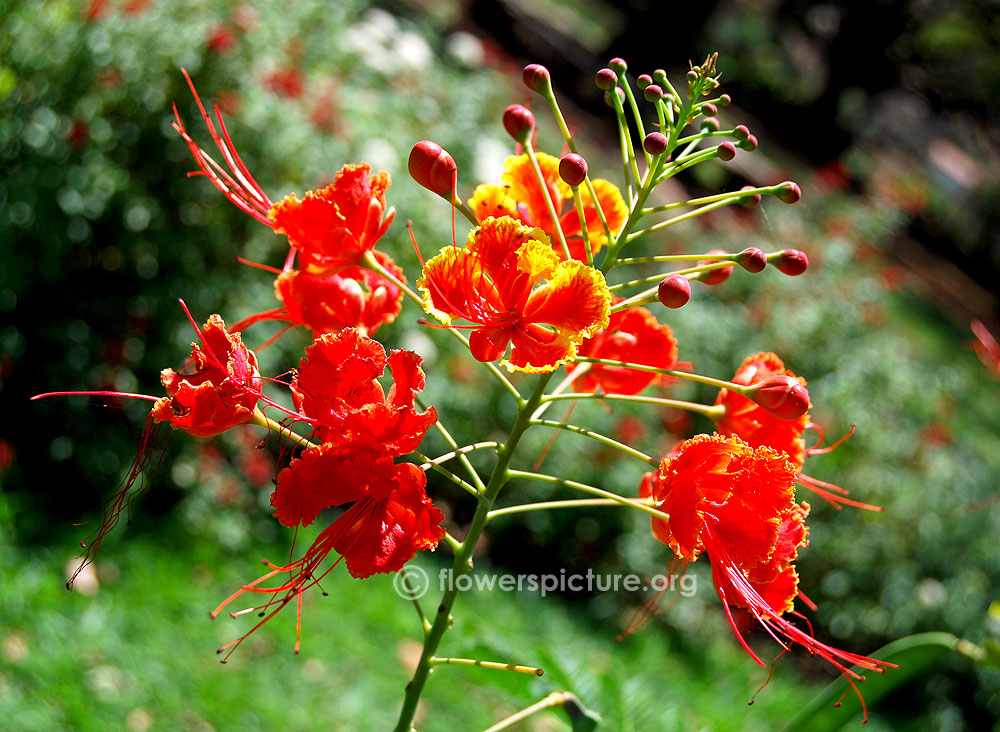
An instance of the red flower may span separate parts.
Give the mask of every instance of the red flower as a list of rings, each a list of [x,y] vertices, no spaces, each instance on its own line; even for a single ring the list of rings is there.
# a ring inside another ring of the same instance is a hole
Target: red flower
[[[161,380],[169,395],[156,401],[151,413],[155,422],[170,422],[172,427],[182,429],[196,437],[210,437],[253,420],[262,385],[255,354],[242,344],[239,333],[228,333],[220,316],[212,315],[201,330],[200,335],[205,350],[193,342],[190,362],[194,367],[193,373],[181,375],[169,368],[162,371]]]
[[[382,172],[372,176],[366,163],[345,165],[336,175],[334,183],[320,190],[307,192],[300,202],[293,193],[275,204],[254,179],[235,150],[218,108],[215,109],[219,131],[205,109],[188,75],[184,72],[212,139],[218,147],[225,165],[219,164],[194,142],[183,125],[175,104],[173,126],[189,146],[201,173],[236,206],[276,232],[287,236],[292,247],[302,257],[302,268],[312,275],[330,275],[359,264],[389,227],[394,216],[394,208],[386,209],[384,193],[390,184],[389,174]],[[291,252],[285,269],[291,269],[293,256]]]
[[[471,232],[465,248],[449,246],[425,264],[423,277],[417,283],[424,293],[424,309],[448,325],[453,318],[462,318],[474,324],[470,340],[471,353],[477,360],[485,362],[497,360],[511,347],[510,359],[503,362],[509,369],[535,373],[551,371],[576,355],[579,343],[609,323],[611,295],[600,272],[577,261],[560,261],[540,230],[526,227],[509,217],[488,219]]]
[[[213,618],[228,604],[246,592],[272,595],[265,604],[251,609],[266,616],[247,633],[220,649],[233,651],[247,637],[276,614],[293,598],[298,597],[299,629],[301,625],[301,598],[303,591],[317,585],[343,558],[351,575],[357,578],[397,571],[420,550],[434,550],[444,535],[442,512],[435,508],[425,492],[426,477],[418,467],[408,463],[394,464],[392,456],[377,442],[368,438],[355,438],[308,449],[279,474],[271,502],[279,522],[288,527],[308,526],[324,508],[353,503],[346,511],[321,533],[301,558],[283,567],[269,565],[273,570],[233,594],[212,613]],[[289,578],[276,587],[258,586],[278,574],[290,574]],[[340,555],[328,568],[321,566],[331,551]]]
[[[807,530],[804,521],[809,506],[794,504],[795,468],[785,455],[769,447],[752,447],[737,437],[700,435],[681,444],[673,457],[664,458],[657,473],[647,478],[639,491],[652,497],[656,507],[669,515],[669,520],[653,518],[653,536],[665,543],[684,561],[694,561],[704,552],[712,565],[713,579],[733,631],[748,654],[761,666],[765,665],[747,644],[733,619],[731,607],[746,608],[753,618],[786,649],[796,643],[833,664],[862,698],[854,682],[864,678],[849,668],[853,665],[880,672],[890,664],[827,646],[781,617],[792,609],[794,597],[801,596],[793,563],[799,548],[806,545]]]
[[[301,98],[304,92],[305,80],[303,72],[293,66],[276,69],[265,77],[264,82],[267,88],[274,94],[288,98],[295,99]]]
[[[677,360],[676,341],[669,326],[662,324],[645,308],[637,307],[610,314],[609,325],[581,344],[578,355],[640,364],[663,369],[673,369]],[[591,364],[588,370],[574,380],[572,386],[577,393],[592,393],[600,389],[606,393],[633,395],[639,393],[659,377],[656,373],[621,367]]]
[[[393,322],[401,310],[403,294],[399,287],[375,272],[359,267],[351,267],[338,274],[316,277],[296,269],[280,272],[274,284],[275,295],[284,307],[258,313],[241,321],[234,327],[242,329],[262,320],[278,320],[305,326],[318,334],[338,332],[346,328],[357,328],[364,334],[374,334],[382,324]],[[401,281],[405,281],[402,271],[387,255],[375,251],[375,259]]]
[[[544,195],[527,155],[510,156],[505,162],[501,185],[488,184],[478,186],[468,204],[482,224],[489,217],[511,216],[529,227],[539,227],[548,234],[553,245],[558,243],[557,226],[561,227],[573,259],[588,261],[582,237],[583,228],[576,210],[570,186],[562,180],[559,174],[559,158],[543,153],[535,154],[558,220],[558,225],[549,214]],[[593,179],[592,184],[612,235],[617,234],[624,224],[629,210],[615,184],[602,179]],[[586,188],[582,188],[584,220],[591,249],[594,254],[607,243],[607,235],[597,212],[597,207]],[[557,245],[555,251],[562,255]]]
[[[802,434],[810,423],[808,412],[795,420],[783,420],[776,417],[748,398],[730,390],[724,389],[719,392],[715,404],[726,406],[725,414],[717,423],[718,432],[725,435],[737,435],[753,447],[768,446],[787,454],[798,471],[803,467],[805,455],[805,441]],[[776,376],[790,376],[805,385],[806,381],[785,368],[781,359],[773,353],[761,352],[745,358],[732,380],[735,384],[750,386]]]
[[[793,420],[781,419],[748,398],[724,388],[718,395],[715,403],[726,407],[725,413],[717,422],[717,429],[721,434],[738,436],[753,447],[768,446],[786,454],[797,470],[796,480],[840,511],[843,504],[880,512],[880,507],[846,498],[848,491],[842,487],[813,478],[802,473],[805,456],[829,452],[852,434],[853,430],[831,446],[806,448],[803,434],[806,429],[812,428],[818,431],[822,443],[822,428],[811,421],[808,412]],[[747,357],[732,380],[735,384],[748,385],[783,379],[805,385],[805,380],[785,368],[781,359],[772,352],[762,352]]]
[[[316,339],[307,351],[291,387],[296,408],[314,421],[315,436],[323,442],[368,438],[376,441],[391,455],[403,455],[417,448],[427,431],[437,420],[436,410],[432,407],[421,413],[415,407],[415,396],[425,385],[420,356],[410,351],[394,350],[387,358],[382,345],[350,327],[337,334],[326,334]],[[395,382],[387,395],[377,380],[389,365]]]

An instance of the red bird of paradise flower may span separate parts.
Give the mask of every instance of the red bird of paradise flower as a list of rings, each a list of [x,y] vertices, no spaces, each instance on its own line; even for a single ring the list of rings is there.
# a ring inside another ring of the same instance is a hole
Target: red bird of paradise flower
[[[552,242],[557,242],[556,228],[561,227],[572,257],[580,261],[588,261],[582,235],[585,226],[592,254],[608,243],[607,235],[596,208],[600,206],[612,235],[616,235],[625,223],[628,209],[617,186],[604,179],[591,180],[598,200],[596,204],[586,188],[582,188],[584,220],[582,225],[576,210],[570,186],[562,180],[559,174],[559,158],[540,152],[535,154],[558,220],[554,221],[549,213],[544,194],[539,184],[527,154],[507,157],[502,175],[502,185],[484,184],[477,187],[468,203],[480,223],[491,217],[509,216],[530,227],[539,227],[548,234]]]
[[[303,269],[311,275],[330,275],[361,263],[390,225],[394,216],[394,208],[386,208],[384,194],[392,181],[385,171],[372,175],[367,163],[345,165],[336,175],[334,183],[320,190],[307,192],[301,201],[292,193],[276,203],[271,200],[249,172],[236,150],[217,106],[215,110],[218,129],[205,108],[187,72],[182,70],[213,141],[219,149],[224,164],[218,163],[192,139],[185,128],[175,105],[173,126],[187,144],[200,170],[190,175],[204,175],[230,202],[277,233],[287,236],[291,247],[284,269],[290,269],[297,251]]]
[[[473,323],[470,339],[471,354],[479,361],[487,362],[499,359],[511,348],[510,357],[502,363],[509,369],[535,373],[549,372],[576,355],[579,344],[609,322],[611,296],[601,272],[578,261],[561,261],[540,229],[532,229],[507,216],[487,219],[470,233],[466,247],[448,246],[426,263],[418,286],[424,292],[424,309],[448,326],[455,317]]]
[[[781,616],[793,612],[793,602],[796,596],[813,606],[798,589],[798,577],[793,565],[799,549],[807,544],[808,531],[804,521],[810,506],[794,502],[795,467],[785,454],[767,446],[752,447],[738,437],[717,435],[699,435],[681,444],[671,457],[664,458],[657,472],[647,477],[639,492],[652,498],[654,506],[670,516],[668,520],[652,518],[652,532],[656,538],[670,547],[682,562],[693,562],[703,553],[709,557],[714,582],[730,624],[744,650],[761,666],[765,665],[744,640],[730,608],[743,608],[788,652],[795,643],[834,665],[851,685],[865,709],[864,701],[855,682],[865,678],[850,668],[853,664],[879,673],[892,664],[834,648],[817,640]]]
[[[807,448],[803,435],[806,428],[818,430],[822,442],[822,428],[811,421],[808,411],[795,419],[781,419],[747,397],[727,389],[721,389],[714,404],[725,406],[725,412],[715,421],[720,434],[738,436],[753,447],[768,446],[786,454],[796,469],[796,480],[839,510],[845,505],[881,512],[881,507],[849,499],[847,489],[806,475],[802,471],[806,456],[825,453],[837,447],[853,433],[853,429],[831,446]],[[760,352],[747,357],[736,372],[732,383],[747,386],[765,382],[776,377],[788,377],[805,386],[806,381],[785,368],[781,359],[773,352]]]

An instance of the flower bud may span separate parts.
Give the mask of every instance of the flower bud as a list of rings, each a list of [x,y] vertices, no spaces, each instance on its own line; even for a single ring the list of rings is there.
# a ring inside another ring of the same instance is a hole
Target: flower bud
[[[663,133],[654,131],[646,135],[643,142],[643,147],[645,151],[652,155],[658,155],[663,153],[666,149],[668,141],[666,136]]]
[[[627,71],[627,64],[625,60],[619,57],[615,57],[608,62],[608,67],[620,76]]]
[[[757,273],[765,269],[767,262],[767,258],[764,252],[760,248],[754,247],[748,247],[739,253],[739,257],[736,262],[747,271],[751,273]]]
[[[774,417],[784,420],[794,420],[799,418],[807,412],[810,406],[810,401],[807,389],[796,378],[786,375],[776,375],[750,387],[750,391],[745,395]]]
[[[701,110],[702,114],[709,116],[714,116],[719,111],[716,105],[712,103],[706,103],[702,105]]]
[[[739,146],[743,149],[751,152],[757,149],[758,145],[758,141],[755,135],[750,134],[747,139],[740,142]]]
[[[457,166],[452,156],[437,144],[427,139],[414,145],[408,158],[408,170],[411,176],[418,184],[439,195],[450,197],[454,191],[457,172]]]
[[[581,155],[574,153],[568,153],[561,158],[559,164],[559,175],[564,182],[571,186],[578,186],[583,183],[586,178],[588,170],[588,166],[586,161]]]
[[[668,87],[667,81],[668,81],[666,73],[663,69],[656,69],[653,74],[653,80],[659,85],[664,87]]]
[[[680,308],[689,301],[691,294],[691,288],[688,279],[682,275],[678,274],[674,274],[667,277],[659,284],[657,293],[659,301],[665,306],[672,309]]]
[[[762,199],[762,195],[759,192],[751,196],[745,196],[739,199],[739,205],[746,209],[750,209],[756,207]],[[747,185],[740,190],[753,190],[754,186]]]
[[[598,88],[607,91],[615,87],[618,81],[618,76],[611,68],[602,68],[595,74],[595,82]]]
[[[544,94],[551,89],[551,77],[547,68],[540,64],[529,64],[523,69],[522,76],[522,80],[526,87],[538,93]]]
[[[728,94],[722,94],[717,101],[718,105],[724,107],[728,106],[731,102],[731,96]]]
[[[645,100],[652,103],[657,101],[663,96],[663,89],[659,85],[651,84],[644,88],[644,96]]]
[[[746,140],[750,137],[750,132],[747,126],[741,124],[734,129],[733,134],[734,138],[739,141],[742,142]]]
[[[528,145],[533,131],[535,122],[533,113],[527,108],[522,105],[516,104],[507,107],[503,114],[502,120],[504,128],[512,138],[524,145]]]
[[[795,182],[787,181],[781,184],[775,194],[778,199],[785,203],[792,204],[797,202],[801,197],[801,189]]]
[[[719,284],[727,280],[733,272],[734,266],[726,267],[701,273],[701,281],[708,285],[714,285]],[[729,254],[724,250],[716,249],[708,252],[708,254]],[[699,260],[698,264],[703,265],[710,264],[721,260]]]
[[[721,125],[717,117],[704,117],[700,123],[700,129],[712,132],[718,131]]]
[[[727,161],[731,160],[735,157],[736,151],[736,147],[732,142],[727,140],[719,145],[717,148],[717,153],[720,160]]]
[[[654,82],[651,76],[647,74],[641,74],[636,80],[636,84],[639,89],[643,90]]]
[[[605,91],[603,97],[605,104],[615,110],[616,106],[609,91]],[[620,104],[625,102],[625,91],[620,87],[614,87],[614,91],[617,95]]]
[[[775,262],[775,266],[783,273],[790,276],[796,276],[805,272],[808,267],[808,257],[804,252],[794,249],[784,249]]]

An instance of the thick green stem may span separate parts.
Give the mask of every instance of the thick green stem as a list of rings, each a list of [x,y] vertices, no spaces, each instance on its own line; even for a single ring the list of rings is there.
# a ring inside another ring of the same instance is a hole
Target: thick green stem
[[[479,501],[467,534],[455,555],[453,565],[453,579],[472,571],[472,555],[488,520],[488,513],[500,491],[512,476],[509,466],[522,436],[531,424],[530,416],[539,405],[552,374],[547,374],[540,377],[531,396],[526,400],[518,399],[518,415],[507,439],[497,452],[497,461]],[[444,635],[450,627],[451,611],[458,594],[457,582],[453,582],[445,591],[429,632],[427,633],[421,658],[411,680],[407,686],[403,704],[395,732],[411,732],[416,708],[433,665],[436,652]]]

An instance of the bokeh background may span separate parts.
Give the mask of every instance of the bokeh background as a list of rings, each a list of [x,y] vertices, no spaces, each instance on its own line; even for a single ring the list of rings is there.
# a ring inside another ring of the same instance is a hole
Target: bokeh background
[[[358,582],[341,573],[306,603],[302,655],[293,656],[294,617],[278,618],[222,666],[212,651],[247,628],[206,614],[241,583],[257,576],[260,556],[287,556],[291,540],[268,514],[275,455],[252,428],[206,442],[177,434],[130,519],[107,539],[97,562],[71,594],[62,587],[88,526],[129,467],[146,413],[144,402],[79,398],[26,401],[44,391],[109,389],[158,394],[160,369],[182,363],[192,335],[176,299],[183,298],[200,322],[216,311],[232,322],[273,305],[269,275],[237,263],[236,256],[280,266],[284,242],[231,206],[193,170],[187,148],[170,127],[172,101],[201,144],[209,145],[179,69],[187,68],[204,98],[219,103],[243,159],[272,198],[321,186],[346,162],[364,160],[394,175],[388,197],[399,219],[381,245],[415,280],[418,264],[402,222],[411,218],[425,255],[451,240],[449,211],[405,175],[412,142],[432,138],[455,155],[464,192],[496,178],[512,144],[498,121],[505,105],[530,99],[518,75],[526,62],[546,63],[593,172],[615,180],[616,138],[591,76],[613,56],[624,56],[635,74],[663,67],[674,79],[716,50],[724,89],[735,98],[723,121],[749,124],[762,147],[682,180],[691,195],[795,178],[805,194],[795,207],[768,200],[755,212],[729,211],[674,228],[651,244],[659,251],[795,247],[807,251],[812,267],[800,278],[738,272],[720,288],[698,287],[689,306],[660,315],[677,333],[681,357],[706,374],[729,376],[748,353],[772,349],[809,380],[815,418],[833,438],[857,424],[856,435],[833,453],[809,460],[808,472],[887,508],[882,514],[814,506],[811,544],[798,561],[817,636],[860,653],[914,632],[944,630],[979,645],[986,658],[950,653],[878,702],[869,729],[983,730],[1000,715],[1000,673],[990,664],[998,630],[1000,504],[1000,381],[973,353],[970,319],[998,328],[1000,24],[992,2],[722,0],[675,8],[654,2],[336,2],[255,3],[118,0],[27,2],[0,3],[0,480],[0,712],[5,730],[380,730],[392,725],[420,634],[415,616],[384,577]],[[555,689],[572,690],[615,730],[777,730],[833,677],[830,668],[798,653],[782,659],[752,708],[746,703],[767,677],[733,640],[703,567],[694,566],[700,589],[622,643],[613,642],[644,598],[642,593],[571,593],[556,597],[470,593],[460,599],[448,653],[544,666],[541,680],[447,668],[434,675],[423,705],[427,728],[480,729]],[[662,572],[669,557],[638,516],[596,511],[536,514],[492,525],[477,562],[487,572]],[[389,346],[414,348],[425,357],[428,396],[463,442],[495,438],[490,421],[509,407],[467,359],[420,326],[410,305],[377,335]],[[601,408],[580,404],[573,418],[624,437],[653,455],[708,425],[678,413]],[[545,470],[631,494],[641,470],[563,434],[545,459]],[[309,336],[297,331],[262,353],[262,373],[278,374],[292,366]],[[471,509],[447,484],[431,482],[432,494],[458,533]],[[532,485],[514,486],[509,501],[557,497]],[[539,716],[530,730],[570,729],[564,717]],[[558,154],[561,138],[542,120],[541,148]],[[712,401],[713,392],[675,384],[673,396]],[[416,562],[433,574],[448,561],[445,548]],[[248,340],[261,343],[275,330],[261,324]],[[527,452],[541,454],[547,436],[539,435]]]

